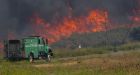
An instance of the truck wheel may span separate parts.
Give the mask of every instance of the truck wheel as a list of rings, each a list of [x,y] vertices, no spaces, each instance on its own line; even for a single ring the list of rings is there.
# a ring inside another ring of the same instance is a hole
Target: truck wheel
[[[33,61],[33,57],[31,55],[29,58],[30,63],[34,62]]]
[[[51,60],[51,56],[52,55],[48,54],[47,58],[50,63]]]
[[[29,58],[30,63],[32,63],[34,59],[33,53],[30,53]]]
[[[43,58],[40,56],[37,58],[40,60]]]
[[[50,55],[53,57],[54,55],[51,51]]]

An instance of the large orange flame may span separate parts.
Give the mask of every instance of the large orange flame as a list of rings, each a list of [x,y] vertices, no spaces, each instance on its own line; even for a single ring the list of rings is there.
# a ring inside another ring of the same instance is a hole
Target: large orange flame
[[[37,34],[46,38],[48,38],[51,43],[59,40],[62,38],[71,36],[74,33],[81,33],[96,32],[104,31],[106,30],[105,28],[108,22],[108,15],[107,11],[97,10],[93,10],[86,16],[82,16],[75,18],[71,17],[67,17],[63,18],[61,22],[57,23],[55,23],[51,24],[47,22],[41,18],[37,15],[34,15],[33,20],[34,23],[32,24],[36,25],[34,27],[36,34]]]
[[[140,23],[140,15],[137,14],[131,18],[135,23]],[[140,13],[140,12],[136,12],[139,13]]]
[[[132,21],[133,19],[133,22],[138,23],[140,23],[140,7],[139,9],[140,5],[140,1],[138,0],[138,4],[139,6],[133,10],[134,17],[133,15],[131,18]]]

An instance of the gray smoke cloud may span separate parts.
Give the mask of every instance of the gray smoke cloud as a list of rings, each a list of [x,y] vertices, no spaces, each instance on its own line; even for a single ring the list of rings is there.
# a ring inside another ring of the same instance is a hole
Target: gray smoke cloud
[[[89,10],[96,9],[105,9],[109,11],[109,18],[115,23],[126,23],[129,21],[128,17],[134,15],[133,12],[133,10],[137,7],[138,7],[137,0],[0,0],[0,36],[2,37],[6,37],[9,32],[13,32],[17,35],[21,34],[26,32],[26,33],[30,34],[31,31],[32,33],[32,28],[30,24],[30,19],[33,15],[34,13],[38,13],[38,15],[44,19],[49,22],[53,22],[54,16],[56,16],[56,13],[58,18],[62,18],[65,16],[67,16],[69,11],[69,7],[72,8],[72,16],[76,17],[78,16],[85,15],[87,14]],[[59,22],[60,19],[58,19]]]

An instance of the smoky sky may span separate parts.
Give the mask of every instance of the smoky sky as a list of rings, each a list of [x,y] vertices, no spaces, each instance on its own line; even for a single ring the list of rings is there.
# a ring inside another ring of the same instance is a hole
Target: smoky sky
[[[54,15],[55,17],[57,13],[57,18],[60,18],[57,20],[59,20],[65,16],[67,16],[69,12],[69,8],[72,8],[72,15],[73,17],[77,17],[83,15],[87,15],[90,9],[91,10],[95,9],[108,10],[109,14],[109,18],[110,18],[112,22],[119,23],[126,23],[129,21],[128,18],[129,16],[133,16],[133,10],[137,8],[139,6],[137,0],[0,0],[0,35],[1,37],[5,37],[9,32],[13,32],[17,34],[18,35],[26,32],[30,34],[30,33],[32,30],[32,28],[30,24],[30,18],[34,15],[32,14],[36,13],[42,18],[49,22],[53,22],[51,21],[54,20]]]

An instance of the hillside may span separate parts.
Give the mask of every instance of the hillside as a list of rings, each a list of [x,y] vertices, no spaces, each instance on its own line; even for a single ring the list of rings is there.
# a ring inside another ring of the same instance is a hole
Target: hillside
[[[78,48],[79,44],[80,45],[85,48],[90,47],[106,46],[115,46],[130,42],[132,42],[139,39],[138,37],[137,39],[135,38],[140,36],[139,35],[138,31],[140,31],[140,27],[135,27],[137,28],[122,28],[109,30],[105,32],[100,32],[90,33],[86,33],[82,34],[74,33],[71,37],[63,39],[53,44],[52,43],[52,47],[57,48]]]

